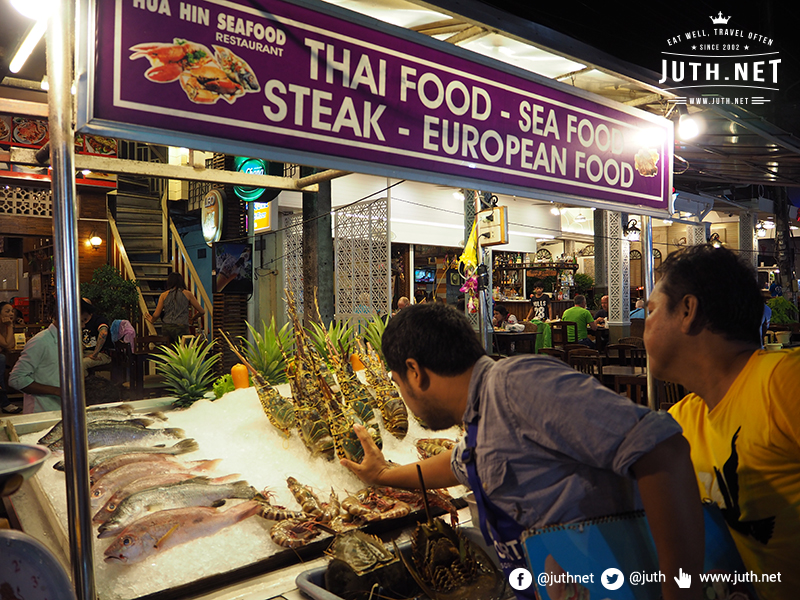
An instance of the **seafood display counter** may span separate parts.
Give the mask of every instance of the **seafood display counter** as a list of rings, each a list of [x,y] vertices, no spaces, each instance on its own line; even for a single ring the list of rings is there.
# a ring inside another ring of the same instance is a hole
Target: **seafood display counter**
[[[166,523],[157,521],[161,504],[168,509],[170,500],[159,494],[131,513],[140,520],[103,523],[94,530],[108,535],[94,540],[95,573],[99,600],[119,600],[197,597],[217,589],[213,597],[226,597],[219,590],[267,590],[273,595],[295,590],[294,579],[301,571],[326,564],[320,555],[330,545],[331,536],[303,523],[304,509],[296,499],[309,492],[315,494],[322,510],[329,510],[333,502],[352,503],[365,485],[337,461],[313,456],[296,435],[286,437],[269,422],[254,387],[228,393],[216,401],[200,400],[185,410],[170,410],[172,399],[145,400],[129,404],[149,436],[161,436],[150,441],[165,454],[188,452],[168,459],[182,462],[201,483],[215,480],[214,493],[223,488],[231,491],[203,506],[177,509]],[[44,543],[66,566],[69,547],[64,472],[52,468],[62,457],[55,442],[53,455],[12,499],[9,514],[18,520],[18,526]],[[375,523],[367,523],[367,531],[392,533],[391,538],[408,538],[401,530],[424,516],[408,497],[403,503],[388,498],[383,502],[351,506],[352,514],[375,514]],[[39,413],[5,419],[0,438],[36,444],[58,421],[59,413]],[[401,440],[389,434],[380,422],[384,455],[399,465],[418,460],[417,442],[431,435],[410,417],[408,434]],[[288,527],[281,528],[279,511],[290,512],[295,518]],[[404,518],[383,520],[376,513],[393,511]],[[455,440],[461,432],[456,428],[436,435]],[[464,496],[468,490],[462,486],[448,490],[456,498]],[[290,396],[288,386],[276,386],[281,395]],[[143,549],[129,550],[144,540]],[[467,519],[470,515],[463,509],[459,515]],[[117,436],[116,430],[102,435]],[[252,498],[257,492],[260,503]],[[417,512],[400,509],[407,506]]]

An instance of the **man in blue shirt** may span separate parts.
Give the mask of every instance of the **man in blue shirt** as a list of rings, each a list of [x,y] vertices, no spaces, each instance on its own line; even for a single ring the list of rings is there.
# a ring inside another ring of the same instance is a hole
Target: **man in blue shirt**
[[[467,435],[452,451],[403,467],[386,461],[364,427],[354,427],[366,453],[361,465],[345,459],[340,462],[369,484],[413,489],[419,487],[418,464],[429,489],[468,484],[491,523],[491,535],[506,570],[525,565],[520,538],[525,529],[580,521],[629,511],[643,505],[658,549],[661,572],[667,576],[661,587],[665,600],[701,599],[700,587],[680,589],[675,581],[680,569],[692,574],[701,572],[703,561],[703,519],[700,498],[686,442],[677,423],[665,413],[657,413],[633,403],[558,360],[529,354],[496,362],[487,356],[465,315],[439,304],[422,304],[403,310],[389,322],[382,339],[382,350],[397,385],[410,410],[436,431],[461,423],[467,425]]]

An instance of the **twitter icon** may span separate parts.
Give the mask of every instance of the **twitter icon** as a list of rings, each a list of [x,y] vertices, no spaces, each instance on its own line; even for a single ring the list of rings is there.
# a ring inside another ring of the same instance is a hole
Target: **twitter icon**
[[[600,579],[603,586],[608,590],[617,590],[626,582],[623,574],[619,569],[613,568],[609,568],[603,572]]]

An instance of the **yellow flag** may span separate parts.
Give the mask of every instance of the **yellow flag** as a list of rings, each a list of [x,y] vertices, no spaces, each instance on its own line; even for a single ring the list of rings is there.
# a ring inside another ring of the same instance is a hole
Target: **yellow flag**
[[[459,259],[459,262],[464,265],[464,269],[475,269],[477,266],[477,218],[473,224],[471,232],[466,244],[465,245],[464,250]]]

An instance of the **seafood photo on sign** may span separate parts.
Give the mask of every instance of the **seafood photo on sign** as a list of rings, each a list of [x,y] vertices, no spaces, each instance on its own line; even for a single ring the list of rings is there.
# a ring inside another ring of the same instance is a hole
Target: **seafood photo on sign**
[[[47,136],[47,125],[42,121],[20,117],[14,117],[13,122],[14,126],[13,137],[16,142],[34,145],[43,142]]]
[[[215,45],[214,54],[204,45],[174,37],[173,43],[150,42],[134,45],[129,50],[134,52],[129,59],[147,58],[152,66],[144,72],[145,79],[157,83],[169,83],[178,81],[190,101],[199,104],[214,104],[221,98],[231,104],[238,98],[249,92],[258,92],[260,88],[256,75],[246,61],[227,48]]]
[[[10,135],[11,130],[7,121],[5,117],[0,117],[0,141],[4,141],[8,139]]]

